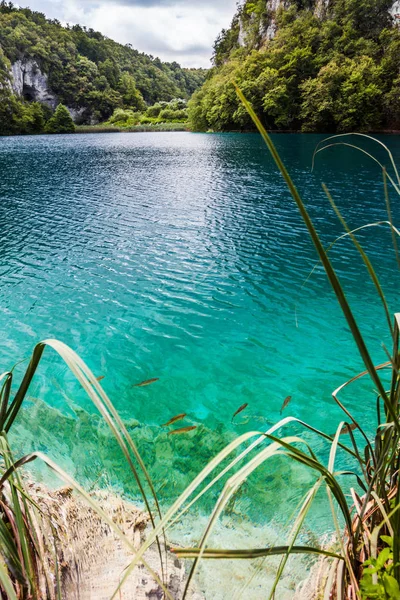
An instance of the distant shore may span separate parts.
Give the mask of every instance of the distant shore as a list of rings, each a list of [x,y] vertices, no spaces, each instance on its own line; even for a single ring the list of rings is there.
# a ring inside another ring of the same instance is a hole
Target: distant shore
[[[138,125],[125,128],[105,124],[93,125],[77,125],[74,134],[126,133],[155,132],[165,133],[170,132],[183,132],[194,133],[187,123],[166,123],[164,124],[152,124]],[[336,134],[329,132],[303,132],[300,130],[268,130],[268,134],[300,134],[307,135],[316,134],[328,136]],[[259,134],[254,130],[242,130],[218,131],[209,130],[195,133],[222,134],[250,134],[248,133]],[[369,135],[400,135],[400,130],[395,130],[389,129],[387,130],[376,130],[365,132]],[[44,135],[44,133],[35,133],[33,134],[0,135],[0,137],[19,137],[22,135]],[[350,134],[354,132],[346,132]]]
[[[92,133],[96,133],[135,132],[186,132],[190,130],[186,123],[167,123],[163,124],[151,124],[137,125],[125,128],[118,127],[111,125],[86,125],[76,126],[76,133],[81,134]]]
[[[117,133],[148,132],[193,132],[188,123],[166,123],[164,124],[154,124],[138,125],[126,128],[117,127],[110,125],[86,125],[76,126],[76,133],[80,134],[95,133]],[[375,130],[367,132],[370,135],[400,135],[400,130],[395,130],[389,129],[387,130]],[[258,132],[254,130],[233,130],[221,132],[220,131],[206,131],[198,133],[227,133],[225,134],[240,133],[245,134]],[[271,134],[308,134],[299,130],[267,130]],[[328,132],[309,132],[312,134],[317,134],[329,136],[334,134]]]

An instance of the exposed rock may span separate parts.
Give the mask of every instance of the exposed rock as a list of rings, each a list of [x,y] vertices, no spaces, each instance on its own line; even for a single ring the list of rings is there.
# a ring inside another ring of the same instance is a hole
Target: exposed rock
[[[242,47],[244,47],[246,44],[246,32],[243,21],[242,19],[239,19],[239,25],[238,44]]]
[[[39,531],[44,546],[48,548],[48,555],[52,555],[52,548],[56,547],[61,574],[62,598],[66,600],[109,600],[115,591],[134,555],[109,526],[95,511],[73,493],[71,488],[65,488],[52,492],[40,486],[30,486],[30,492],[44,512],[50,516],[51,524],[45,532]],[[96,492],[95,501],[131,541],[137,550],[145,538],[145,533],[149,519],[147,515],[134,506],[107,492]],[[161,587],[143,565],[138,565],[127,579],[117,596],[122,600],[162,600],[164,595]],[[167,551],[168,562],[166,570],[168,590],[173,598],[181,598],[185,584],[186,576],[184,564]],[[160,561],[156,545],[152,545],[145,555],[146,564],[161,578]],[[194,591],[189,600],[204,600],[203,596]],[[162,547],[164,558],[166,549]]]
[[[15,94],[29,101],[36,101],[45,105],[54,110],[58,103],[57,97],[49,88],[47,74],[43,73],[36,61],[32,59],[26,59],[22,60],[18,60],[12,64],[10,73],[11,77],[11,86]],[[67,108],[74,122],[79,123],[86,121],[87,113],[87,108],[83,107],[78,108],[72,107]],[[98,120],[91,118],[91,124],[97,124]]]
[[[276,13],[280,7],[286,8],[291,5],[291,0],[265,0],[266,11],[269,15],[265,23],[265,19],[260,19],[259,26],[259,35],[260,45],[274,38],[277,30],[276,21]],[[238,44],[243,47],[247,46],[248,40],[248,34],[255,21],[258,17],[254,14],[249,17],[239,16],[239,25]],[[317,17],[322,19],[326,17],[327,11],[331,0],[314,0],[312,9]],[[390,11],[391,15],[400,23],[400,0],[395,0]]]
[[[396,0],[393,5],[391,11],[390,11],[392,16],[400,23],[400,0]]]
[[[315,12],[316,16],[321,19],[325,17],[326,15],[327,10],[329,6],[329,0],[318,0],[316,1]]]
[[[70,114],[73,121],[77,124],[81,124],[87,121],[87,109],[84,107],[77,108],[68,106],[66,107]],[[97,124],[97,121],[93,122],[92,123],[93,119],[91,119],[90,122],[91,125]]]
[[[78,122],[82,117],[85,111],[85,108],[81,108],[77,109],[76,108],[67,106],[66,108],[67,108],[74,122]]]
[[[18,60],[12,64],[11,70],[12,82],[12,88],[16,94],[30,101],[36,101],[46,105],[53,109],[57,106],[57,98],[51,91],[48,86],[48,78],[46,74],[42,72],[36,61],[32,59],[27,59],[23,60]]]

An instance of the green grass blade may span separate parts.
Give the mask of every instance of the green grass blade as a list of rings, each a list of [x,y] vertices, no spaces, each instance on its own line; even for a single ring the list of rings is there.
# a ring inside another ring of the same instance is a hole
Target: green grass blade
[[[329,201],[339,220],[349,236],[360,255],[367,269],[371,279],[381,300],[385,313],[391,335],[393,335],[392,319],[384,293],[374,269],[367,255],[358,241],[354,234],[350,229],[334,201],[326,185],[323,183],[323,188]]]
[[[314,167],[314,157],[319,153],[327,149],[334,147],[340,146],[349,147],[355,149],[360,152],[366,155],[376,163],[377,163],[382,170],[385,169],[384,165],[374,157],[374,156],[363,149],[355,145],[343,142],[338,143],[329,144],[315,151],[313,158],[313,165],[312,170]],[[400,194],[400,189],[398,185],[394,179],[388,174],[387,176],[390,182],[394,188],[396,192]]]
[[[371,378],[383,400],[387,406],[396,428],[400,433],[400,425],[398,421],[397,416],[390,403],[385,390],[379,377],[375,369],[369,353],[337,275],[331,263],[305,206],[297,190],[271,139],[251,106],[239,88],[235,86],[239,97],[249,113],[253,121],[263,138],[285,181],[292,196],[295,201],[322,263],[324,267],[333,290],[334,291],[357,346],[362,359]]]
[[[276,590],[283,573],[285,567],[294,547],[303,525],[305,519],[311,507],[320,486],[322,482],[322,478],[320,478],[311,489],[308,493],[304,502],[297,516],[289,537],[290,537],[291,541],[286,552],[281,561],[269,596],[269,600],[274,600]]]
[[[0,431],[4,430],[4,423],[7,411],[9,400],[11,388],[12,380],[12,372],[7,372],[0,375],[0,381],[5,380],[2,386],[0,393]]]
[[[392,154],[387,146],[382,142],[376,138],[372,137],[371,135],[354,132],[355,133],[350,133],[338,134],[331,136],[319,142],[314,153],[314,158],[318,151],[320,146],[330,140],[337,139],[345,137],[358,137],[370,140],[379,145],[383,148],[388,155],[396,178],[400,187],[400,178],[397,167]],[[374,156],[369,154],[363,149],[353,144],[346,144],[359,151],[370,156],[370,157],[382,167],[381,163],[378,162]],[[313,162],[314,165],[314,159]]]
[[[0,581],[5,591],[7,600],[18,600],[17,595],[16,595],[12,581],[6,570],[4,565],[0,559]]]
[[[343,557],[335,553],[318,548],[306,546],[276,546],[276,547],[257,549],[239,549],[235,550],[225,549],[214,549],[206,548],[202,555],[204,559],[236,559],[234,560],[252,559],[277,555],[283,555],[288,553],[289,549],[291,554],[316,554],[344,561]],[[179,559],[193,559],[198,557],[200,553],[200,548],[173,548],[172,551]]]
[[[45,340],[35,346],[32,356],[22,381],[13,401],[7,411],[6,418],[5,430],[9,431],[21,407],[34,375],[37,369],[46,346],[53,348],[64,361],[80,383],[112,431],[128,463],[137,483],[151,520],[153,527],[155,527],[154,515],[139,475],[133,463],[129,451],[129,447],[138,461],[152,492],[160,517],[162,516],[157,497],[153,484],[136,447],[110,401],[93,374],[75,352],[63,343],[56,340]],[[157,539],[162,569],[164,569],[163,562],[159,540]]]
[[[91,495],[86,492],[80,485],[53,461],[41,452],[34,452],[24,457],[23,465],[36,459],[41,460],[45,464],[53,471],[69,486],[83,498],[83,499],[110,528],[113,532],[130,551],[135,555],[136,550],[133,544],[117,525],[96,502]],[[146,568],[155,580],[161,587],[164,593],[169,600],[174,600],[170,593],[165,587],[163,583],[153,569],[150,567],[145,559],[141,556],[140,561]],[[18,465],[16,461],[15,467]]]

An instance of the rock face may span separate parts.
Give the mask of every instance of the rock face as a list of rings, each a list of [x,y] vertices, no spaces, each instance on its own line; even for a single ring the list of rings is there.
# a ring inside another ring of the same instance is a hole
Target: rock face
[[[29,59],[25,60],[18,60],[12,64],[11,70],[12,84],[13,89],[16,94],[30,101],[36,101],[46,105],[53,109],[57,106],[57,98],[50,90],[48,86],[48,79],[47,75],[43,73],[35,60]]]
[[[254,14],[250,15],[246,23],[243,19],[243,15],[239,17],[239,31],[238,42],[240,46],[245,47],[248,43],[248,39],[249,29],[256,27],[258,30],[258,35],[261,42],[274,38],[276,32],[275,13],[280,7],[288,4],[287,0],[266,0],[266,11],[268,14],[268,19],[266,20]]]
[[[68,110],[71,116],[74,121],[75,122],[79,121],[82,117],[83,113],[84,115],[85,109],[83,108],[78,109],[71,107],[67,107]]]
[[[53,93],[49,87],[47,74],[42,72],[37,62],[32,59],[18,60],[12,64],[10,73],[12,89],[16,95],[29,101],[35,101],[45,105],[54,110],[58,103],[57,96]],[[84,116],[87,111],[86,107],[77,108],[71,107],[67,107],[74,122],[78,123],[82,122]],[[97,124],[97,120],[91,119],[91,124]]]
[[[273,39],[276,33],[276,13],[280,7],[286,8],[291,5],[291,0],[265,0],[265,5],[267,17],[259,17],[254,14],[243,20],[243,15],[239,16],[239,27],[238,44],[244,48],[248,43],[250,28],[258,27],[260,45],[268,40]],[[312,9],[318,18],[324,18],[326,14],[331,0],[314,0]],[[393,18],[400,24],[400,0],[395,0],[390,11]],[[255,22],[258,20],[258,24]]]
[[[398,1],[395,1],[390,12],[391,12],[392,16],[400,23],[400,0],[396,0]]]

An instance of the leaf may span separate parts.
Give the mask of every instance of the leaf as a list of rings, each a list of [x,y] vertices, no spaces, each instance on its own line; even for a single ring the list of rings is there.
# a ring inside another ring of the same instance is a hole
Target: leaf
[[[388,560],[391,553],[391,549],[387,547],[380,552],[376,562],[376,566],[378,569],[382,569]]]
[[[385,591],[388,595],[391,600],[400,600],[400,592],[399,585],[397,581],[393,576],[386,574],[383,577],[383,584]]]
[[[304,546],[276,546],[276,547],[256,549],[240,549],[236,550],[224,549],[208,549],[203,550],[203,558],[208,559],[251,559],[268,556],[277,555],[283,555],[288,553],[293,554],[315,554],[343,560],[343,557],[335,553],[312,547]],[[172,548],[171,551],[180,558],[196,558],[201,552],[200,548]]]
[[[381,540],[387,544],[392,550],[393,546],[393,537],[384,535],[380,536]]]

